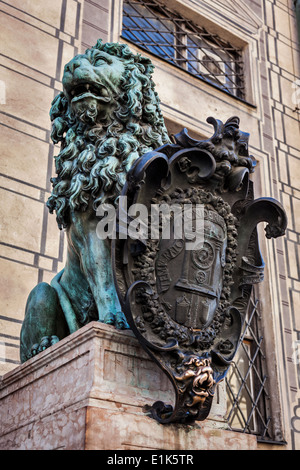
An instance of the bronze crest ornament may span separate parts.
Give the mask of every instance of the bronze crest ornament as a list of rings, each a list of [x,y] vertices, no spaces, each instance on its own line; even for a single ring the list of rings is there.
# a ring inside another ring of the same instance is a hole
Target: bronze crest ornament
[[[148,216],[143,226],[136,224],[137,236],[126,236],[128,226],[134,222],[135,213],[126,212],[120,202],[117,219],[116,236],[112,243],[113,275],[121,307],[132,330],[144,348],[168,376],[175,389],[176,400],[174,405],[156,402],[149,409],[152,416],[161,423],[181,422],[185,424],[208,417],[217,384],[224,379],[238,347],[241,331],[253,285],[263,280],[264,264],[258,243],[257,226],[258,222],[266,222],[266,238],[275,238],[284,234],[288,222],[282,204],[271,198],[254,199],[253,183],[248,176],[255,170],[256,160],[248,151],[249,134],[239,131],[239,118],[233,117],[224,123],[213,118],[206,120],[215,127],[211,139],[199,141],[191,138],[185,128],[173,137],[173,141],[143,155],[133,164],[119,200],[126,198],[127,207],[146,208]],[[156,214],[156,227],[153,226],[152,214]]]

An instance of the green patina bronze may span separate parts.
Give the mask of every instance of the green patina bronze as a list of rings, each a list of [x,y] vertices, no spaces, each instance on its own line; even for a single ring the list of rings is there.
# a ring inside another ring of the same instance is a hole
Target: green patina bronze
[[[65,66],[63,78],[63,91],[53,100],[50,114],[53,125],[51,137],[54,143],[61,143],[61,149],[55,160],[57,176],[52,178],[53,190],[47,204],[51,213],[55,212],[59,229],[65,229],[68,246],[65,268],[55,276],[50,285],[44,282],[37,285],[30,294],[27,302],[25,317],[22,327],[20,355],[23,362],[93,320],[114,325],[118,328],[129,328],[122,312],[114,286],[111,263],[110,241],[97,238],[96,229],[99,219],[96,215],[97,206],[104,202],[116,203],[117,198],[125,182],[127,173],[135,160],[145,153],[169,141],[152,79],[153,66],[148,58],[132,53],[126,44],[104,43],[99,40],[94,47],[75,57]]]

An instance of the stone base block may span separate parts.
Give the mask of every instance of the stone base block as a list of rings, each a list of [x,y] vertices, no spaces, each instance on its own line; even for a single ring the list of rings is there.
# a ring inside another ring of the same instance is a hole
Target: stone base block
[[[119,331],[111,326],[93,322],[33,358],[2,377],[0,383],[0,449],[14,449],[119,450],[204,450],[227,449],[257,449],[256,437],[228,431],[220,410],[224,410],[221,404],[216,399],[209,420],[192,425],[161,425],[144,413],[143,408],[157,400],[174,403],[174,395],[171,383],[159,368],[142,349],[131,331]]]

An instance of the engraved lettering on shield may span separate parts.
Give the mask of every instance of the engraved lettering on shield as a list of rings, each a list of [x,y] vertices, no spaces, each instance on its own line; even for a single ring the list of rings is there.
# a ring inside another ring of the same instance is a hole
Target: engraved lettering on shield
[[[166,292],[169,288],[171,283],[171,279],[168,267],[168,264],[171,260],[176,258],[180,254],[183,249],[185,245],[183,240],[175,240],[175,242],[169,247],[158,255],[158,258],[156,264],[156,268],[158,287],[158,293]]]

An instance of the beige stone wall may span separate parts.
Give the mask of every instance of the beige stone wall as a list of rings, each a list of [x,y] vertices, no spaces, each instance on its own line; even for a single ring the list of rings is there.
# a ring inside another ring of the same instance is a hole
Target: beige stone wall
[[[49,216],[45,203],[50,193],[50,177],[53,173],[53,156],[56,150],[50,143],[50,123],[49,112],[51,101],[61,88],[61,79],[64,64],[78,52],[81,42],[81,30],[83,5],[81,0],[53,0],[49,2],[12,0],[12,2],[0,2],[0,22],[1,64],[0,81],[1,92],[0,109],[0,195],[1,201],[0,218],[1,222],[0,237],[0,373],[4,373],[19,364],[19,336],[27,297],[31,289],[40,281],[48,281],[61,266],[63,258],[63,234],[57,229],[55,217]]]
[[[246,69],[247,103],[241,102],[152,56],[156,68],[154,77],[161,100],[163,113],[174,130],[184,126],[199,135],[210,136],[213,130],[206,122],[207,116],[214,116],[224,121],[233,115],[240,116],[242,129],[251,133],[250,150],[259,161],[255,177],[257,196],[271,196],[281,201],[287,210],[289,221],[287,236],[276,241],[265,242],[262,237],[262,249],[267,267],[265,281],[260,293],[271,378],[273,382],[272,394],[275,425],[292,448],[300,448],[299,371],[295,359],[295,348],[300,337],[300,322],[298,314],[300,302],[299,256],[300,218],[299,163],[300,153],[299,110],[300,105],[295,82],[299,77],[299,49],[293,0],[221,0],[217,2],[210,0],[166,0],[169,7],[173,7],[183,15],[215,31],[244,48]],[[75,53],[94,44],[100,36],[104,40],[120,40],[122,0],[53,0],[49,2],[12,0],[12,2],[0,1],[1,74],[0,79],[0,190],[1,194],[0,269],[0,374],[12,369],[19,364],[19,336],[27,296],[33,286],[43,280],[48,281],[63,266],[64,248],[63,233],[58,231],[54,216],[49,215],[45,205],[50,189],[50,177],[53,173],[53,156],[57,150],[50,143],[50,129],[49,110],[51,101],[60,89],[63,66]]]
[[[268,155],[268,160],[264,160],[262,174],[264,180],[269,179],[270,195],[280,200],[284,205],[288,215],[289,223],[286,237],[269,246],[268,251],[271,296],[275,333],[275,343],[281,393],[281,399],[286,437],[296,449],[300,449],[299,392],[299,357],[297,353],[300,328],[298,312],[299,300],[299,198],[300,131],[299,120],[299,99],[296,95],[296,85],[299,93],[299,66],[300,57],[293,1],[267,1],[265,5],[265,25],[264,44],[266,63],[266,96],[264,108],[265,122],[263,136],[263,143]]]

